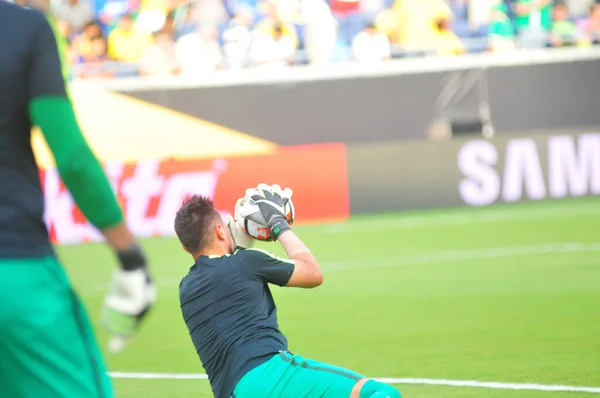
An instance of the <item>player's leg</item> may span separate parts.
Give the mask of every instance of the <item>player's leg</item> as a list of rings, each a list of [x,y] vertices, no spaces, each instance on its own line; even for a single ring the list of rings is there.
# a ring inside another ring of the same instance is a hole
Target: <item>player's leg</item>
[[[316,372],[320,372],[325,374],[324,379],[321,383],[329,386],[322,397],[327,398],[347,397],[354,398],[401,398],[400,392],[392,386],[369,379],[353,371],[325,363],[308,359],[300,365],[307,369]],[[349,393],[347,390],[350,384],[348,380],[352,381]],[[319,376],[313,374],[311,377],[319,378]]]
[[[234,392],[234,398],[309,398],[313,397],[328,398],[400,398],[400,393],[393,387],[367,379],[358,373],[342,368],[285,353],[281,353],[266,363],[251,371],[240,380]]]
[[[238,381],[231,398],[262,398],[275,397],[280,386],[286,382],[286,380],[294,370],[289,362],[283,360],[281,355],[275,355],[269,360],[253,369],[246,374]]]
[[[352,398],[401,398],[401,394],[397,389],[390,385],[373,380],[365,378],[361,380],[354,386],[350,396]]]
[[[27,398],[62,398],[67,397],[90,398],[113,398],[112,388],[85,312],[74,293],[62,268],[55,259],[50,257],[41,259],[0,260],[0,319],[0,396]]]

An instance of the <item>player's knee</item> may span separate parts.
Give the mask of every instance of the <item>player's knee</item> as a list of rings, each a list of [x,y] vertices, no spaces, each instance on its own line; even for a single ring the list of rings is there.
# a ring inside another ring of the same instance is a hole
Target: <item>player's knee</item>
[[[389,385],[375,381],[376,380],[369,380],[362,386],[360,394],[360,398],[401,398],[400,392],[395,388]]]

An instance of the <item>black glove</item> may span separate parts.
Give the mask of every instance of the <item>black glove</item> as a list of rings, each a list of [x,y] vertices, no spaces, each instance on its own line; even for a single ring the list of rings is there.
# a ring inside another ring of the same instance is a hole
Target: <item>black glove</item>
[[[117,251],[116,254],[122,269],[125,271],[133,271],[139,269],[147,269],[147,262],[145,254],[136,242],[132,247],[127,250]]]
[[[249,218],[258,223],[267,226],[270,231],[271,237],[275,240],[285,231],[290,230],[290,227],[285,217],[285,204],[289,200],[270,190],[268,186],[262,184],[256,189],[256,193],[250,196],[250,197],[258,207],[263,220],[253,218],[256,215],[250,215]]]

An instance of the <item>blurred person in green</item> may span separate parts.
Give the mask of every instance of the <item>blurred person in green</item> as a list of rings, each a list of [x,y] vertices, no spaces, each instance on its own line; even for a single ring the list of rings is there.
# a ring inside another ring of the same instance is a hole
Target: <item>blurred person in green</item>
[[[515,19],[515,24],[518,32],[522,32],[528,30],[539,30],[550,31],[552,24],[552,20],[553,0],[518,0],[513,3],[513,8],[516,16]]]
[[[512,9],[515,15],[515,25],[518,35],[520,46],[524,48],[535,49],[547,47],[549,43],[549,32],[552,26],[552,22],[553,0],[518,0],[513,3]]]
[[[551,34],[550,39],[552,47],[564,47],[584,44],[582,35],[577,26],[570,18],[569,10],[566,5],[561,3],[555,6],[553,12],[553,22],[550,34]]]
[[[515,30],[513,25],[508,15],[508,11],[505,3],[499,3],[493,7],[491,19],[489,29],[489,35],[494,36],[501,37],[507,39],[515,39]]]
[[[499,52],[513,51],[516,49],[515,42],[516,35],[514,26],[508,15],[508,10],[505,3],[500,3],[493,7],[489,28],[489,37],[490,45],[489,50],[496,53]]]

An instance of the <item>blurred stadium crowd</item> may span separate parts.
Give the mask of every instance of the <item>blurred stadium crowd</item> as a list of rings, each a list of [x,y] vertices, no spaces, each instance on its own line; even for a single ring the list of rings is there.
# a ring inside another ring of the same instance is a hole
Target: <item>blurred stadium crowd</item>
[[[588,46],[600,44],[600,0],[254,0],[52,0],[52,6],[59,30],[64,38],[74,78],[96,78],[130,76],[163,76],[167,75],[200,76],[216,70],[238,70],[244,68],[281,68],[296,64],[319,64],[341,62],[380,62],[391,58],[416,57],[425,55],[454,56],[471,52],[504,52],[527,48],[574,46]]]

